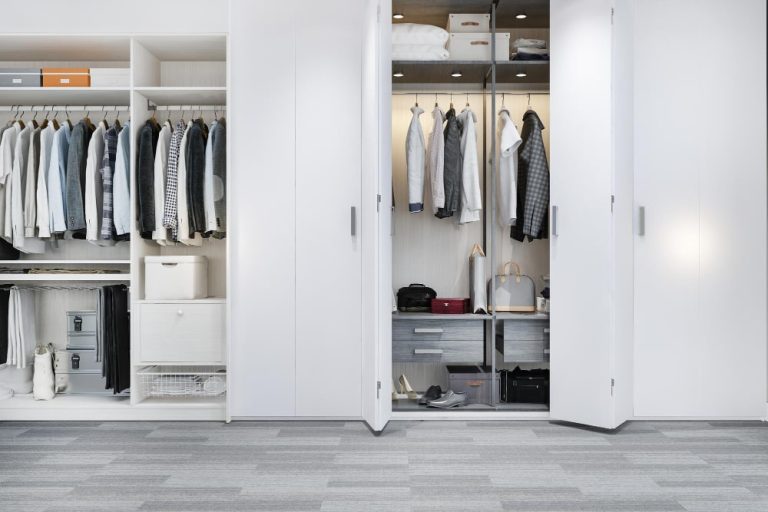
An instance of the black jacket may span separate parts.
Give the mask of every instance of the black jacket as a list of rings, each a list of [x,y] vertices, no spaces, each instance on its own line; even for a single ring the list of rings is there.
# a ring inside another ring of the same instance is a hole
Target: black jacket
[[[450,108],[446,114],[446,125],[444,131],[445,142],[444,155],[444,171],[443,175],[445,196],[445,204],[443,208],[439,208],[436,217],[441,218],[445,218],[450,217],[459,210],[461,197],[462,183],[462,168],[461,139],[462,123],[457,117],[454,109]]]
[[[208,129],[202,120],[199,119],[192,124],[187,135],[186,161],[187,175],[186,185],[187,189],[187,199],[190,233],[206,233],[204,197],[205,157]]]
[[[154,119],[149,119],[139,132],[139,142],[136,172],[138,199],[139,229],[141,237],[147,239],[152,239],[152,233],[156,227],[154,203],[154,160],[160,128],[158,124]]]

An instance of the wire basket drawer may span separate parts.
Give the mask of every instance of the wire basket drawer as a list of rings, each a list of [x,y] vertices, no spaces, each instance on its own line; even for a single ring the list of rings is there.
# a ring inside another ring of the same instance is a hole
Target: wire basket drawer
[[[183,398],[212,397],[223,396],[226,391],[226,368],[221,366],[163,366],[157,365],[143,368],[137,372],[138,379],[142,387],[144,396],[149,397],[178,399]]]

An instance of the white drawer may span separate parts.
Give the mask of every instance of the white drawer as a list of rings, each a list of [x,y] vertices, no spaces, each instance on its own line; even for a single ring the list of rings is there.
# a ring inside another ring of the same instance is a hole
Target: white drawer
[[[139,305],[140,363],[157,362],[190,363],[223,363],[225,342],[225,303],[169,303],[153,304]]]

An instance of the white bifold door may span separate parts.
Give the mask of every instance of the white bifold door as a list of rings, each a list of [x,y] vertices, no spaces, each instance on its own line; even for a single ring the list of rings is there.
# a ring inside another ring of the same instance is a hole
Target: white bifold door
[[[233,0],[231,6],[232,85],[230,132],[233,164],[230,175],[233,224],[230,229],[231,257],[231,307],[229,365],[229,416],[234,417],[292,417],[363,418],[364,389],[371,402],[375,389],[374,371],[372,351],[363,352],[363,289],[362,266],[364,220],[376,207],[376,194],[371,194],[363,208],[363,75],[369,57],[364,42],[366,17],[376,19],[376,10],[357,0],[332,0],[321,2],[256,2]]]
[[[552,0],[550,26],[552,59],[550,82],[551,204],[550,221],[551,273],[551,415],[553,419],[608,429],[616,428],[629,418],[631,391],[631,373],[627,370],[631,337],[619,329],[624,309],[631,309],[631,289],[620,287],[616,269],[616,253],[624,251],[626,242],[614,234],[623,228],[631,234],[631,218],[614,216],[614,206],[631,207],[631,198],[624,189],[617,190],[615,183],[624,178],[614,160],[614,126],[617,122],[617,102],[627,100],[614,94],[612,83],[614,78],[612,15],[612,0]]]

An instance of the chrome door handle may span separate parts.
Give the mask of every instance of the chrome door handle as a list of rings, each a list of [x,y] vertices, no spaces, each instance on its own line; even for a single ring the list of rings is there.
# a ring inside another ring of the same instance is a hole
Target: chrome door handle
[[[356,236],[356,207],[351,205],[350,210],[350,219],[351,225],[350,223],[351,231],[351,236],[354,237]]]
[[[444,353],[445,352],[441,349],[414,349],[414,354],[416,355],[420,355],[433,354],[440,355]]]
[[[414,333],[419,334],[440,334],[444,332],[445,331],[441,328],[414,328]]]
[[[645,236],[645,207],[641,205],[638,209],[638,236]]]
[[[552,236],[555,237],[559,235],[558,230],[558,206],[556,205],[552,205],[551,210],[552,208],[552,224],[551,228],[552,232]]]

